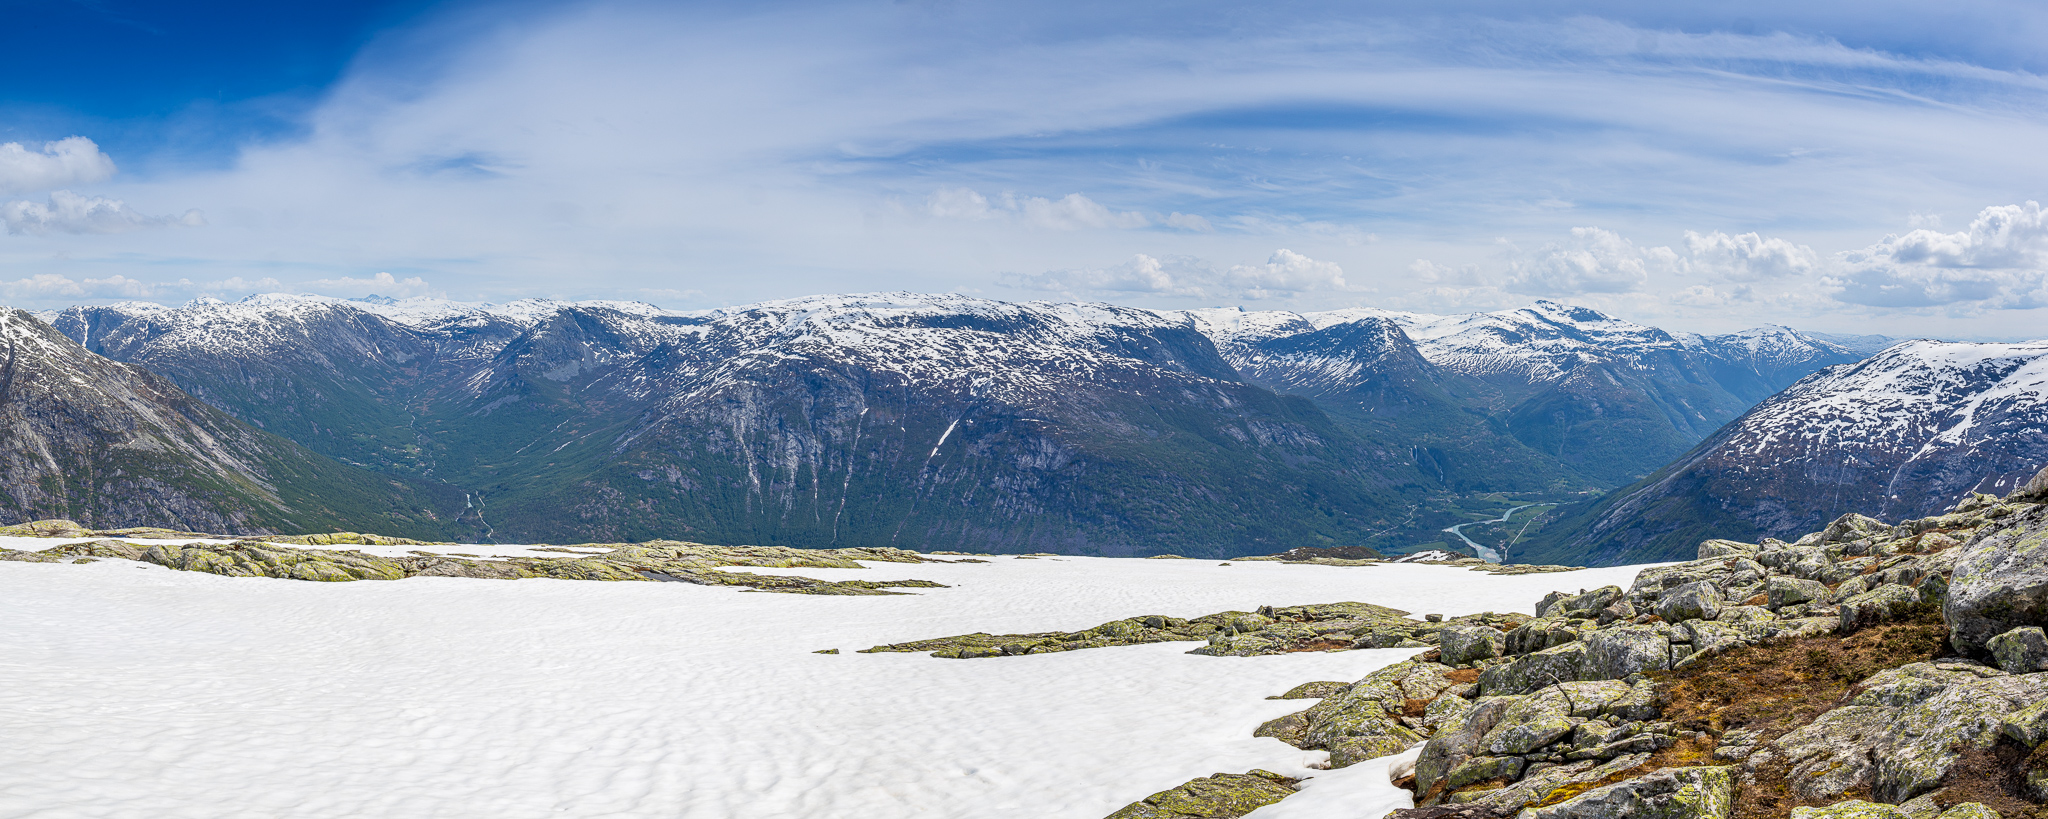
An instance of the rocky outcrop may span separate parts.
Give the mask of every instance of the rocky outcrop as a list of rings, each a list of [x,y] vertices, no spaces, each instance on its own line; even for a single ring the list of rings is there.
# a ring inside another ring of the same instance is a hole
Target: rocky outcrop
[[[1262,770],[1254,770],[1244,774],[1219,773],[1185,783],[1172,789],[1153,794],[1110,815],[1105,819],[1235,819],[1296,792],[1297,780]]]
[[[605,581],[655,581],[743,587],[772,592],[837,595],[895,594],[888,589],[944,587],[925,580],[873,581],[825,581],[810,578],[718,571],[721,566],[861,568],[860,561],[933,562],[931,558],[893,549],[804,550],[773,547],[722,547],[667,541],[617,546],[606,552],[569,557],[485,559],[418,551],[402,557],[374,555],[359,551],[303,548],[265,540],[243,540],[226,543],[155,544],[145,547],[123,541],[105,540],[59,546],[41,551],[0,551],[0,561],[71,562],[109,557],[143,561],[175,569],[238,577],[262,577],[322,582],[404,579],[410,577],[460,577],[480,579],[546,578]]]
[[[2048,626],[2048,504],[2031,504],[2026,509],[2015,509],[1999,517],[1960,549],[1947,592],[1943,615],[1951,625],[1951,640],[1957,649],[1973,656],[1988,656],[1990,639],[2015,628]]]
[[[1447,709],[1429,710],[1447,690],[1459,685],[1452,668],[1428,661],[1409,661],[1384,668],[1350,685],[1329,693],[1321,702],[1306,711],[1277,718],[1258,727],[1253,736],[1271,736],[1306,750],[1328,750],[1332,767],[1344,767],[1365,760],[1398,753],[1417,744],[1451,714]]]
[[[1084,631],[1013,634],[976,633],[871,647],[862,652],[930,652],[937,657],[967,659],[1019,655],[1147,643],[1202,640],[1208,643],[1187,653],[1212,656],[1252,656],[1314,651],[1405,647],[1422,649],[1438,644],[1442,631],[1480,624],[1497,632],[1520,618],[1486,613],[1442,623],[1409,620],[1406,612],[1363,603],[1348,602],[1284,607],[1263,606],[1256,612],[1228,611],[1187,619],[1158,614],[1115,620]]]
[[[1940,516],[1894,524],[1852,514],[1794,542],[1702,542],[1698,560],[1643,570],[1631,586],[1551,593],[1536,605],[1537,616],[1504,633],[1498,643],[1466,629],[1445,630],[1438,658],[1460,671],[1477,670],[1475,684],[1450,688],[1428,710],[1439,714],[1413,770],[1419,809],[1398,815],[1419,819],[1447,809],[1529,819],[1593,816],[1731,816],[1740,793],[1781,792],[1791,806],[1817,807],[1864,795],[1883,806],[1842,805],[1815,816],[1884,815],[1911,801],[1913,819],[1931,819],[1940,811],[1914,799],[1988,776],[2035,790],[2000,798],[2048,798],[2048,762],[2015,763],[2048,740],[2048,647],[2036,612],[2047,613],[2048,505],[1975,494]],[[1671,698],[1706,689],[1739,708],[1719,707],[1694,728],[1668,721]],[[1713,680],[1723,666],[1779,681],[1779,690],[1745,690],[1740,679]],[[1960,656],[1937,660],[1943,630],[1956,635],[1955,646],[2001,667]],[[1776,697],[1750,717],[1739,703],[1751,697]],[[1862,668],[1859,677],[1805,680]],[[1998,775],[1982,766],[2019,764]],[[1772,658],[1800,658],[1795,670]]]
[[[1683,767],[1664,769],[1647,775],[1591,790],[1557,804],[1523,813],[1524,819],[1716,819],[1731,816],[1734,805],[1734,779],[1730,769],[1723,767]]]

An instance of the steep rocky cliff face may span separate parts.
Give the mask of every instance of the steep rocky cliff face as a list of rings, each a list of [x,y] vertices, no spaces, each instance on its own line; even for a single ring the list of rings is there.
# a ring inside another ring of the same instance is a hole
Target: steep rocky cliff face
[[[203,531],[249,533],[332,530],[367,519],[376,520],[391,534],[437,536],[449,531],[460,501],[390,476],[379,475],[328,460],[282,438],[254,430],[146,370],[96,356],[26,312],[0,311],[5,361],[0,367],[0,516],[8,522],[67,517],[95,527],[158,526]]]
[[[1846,511],[1863,510],[1884,517],[1932,514],[1961,493],[2010,491],[2048,457],[2048,344],[1975,344],[1920,341],[1897,345],[1857,365],[1837,367],[1811,377],[1756,407],[1663,470],[1594,504],[1571,511],[1536,537],[1520,555],[1534,561],[1561,557],[1608,565],[1672,559],[1705,537],[1783,537],[1810,529]]]

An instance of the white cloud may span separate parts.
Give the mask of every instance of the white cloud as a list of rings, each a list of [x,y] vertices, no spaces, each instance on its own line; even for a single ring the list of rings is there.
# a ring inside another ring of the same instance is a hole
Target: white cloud
[[[1510,261],[1505,289],[1522,294],[1554,296],[1567,296],[1591,293],[1620,293],[1640,290],[1648,283],[1653,270],[1668,270],[1678,264],[1677,254],[1668,247],[1643,248],[1613,232],[1595,227],[1576,227],[1566,241],[1547,244],[1533,252],[1518,254]]]
[[[115,171],[114,163],[92,140],[82,136],[43,143],[38,151],[17,142],[0,143],[0,193],[40,192],[71,185],[97,183],[111,178]]]
[[[1354,289],[1345,281],[1341,267],[1333,262],[1319,261],[1285,248],[1274,252],[1265,265],[1238,265],[1231,267],[1225,280],[1231,286],[1239,289],[1248,298],[1265,298],[1314,291],[1342,291]]]
[[[1292,297],[1303,293],[1358,290],[1347,283],[1339,264],[1316,260],[1287,249],[1276,250],[1265,264],[1233,266],[1220,272],[1199,259],[1185,256],[1155,257],[1140,253],[1125,263],[1113,267],[1055,270],[1033,275],[1007,274],[1000,280],[1006,286],[1074,295],[1097,294],[1150,294],[1195,297],[1229,297],[1255,300]]]
[[[1970,304],[1996,308],[2030,308],[2048,305],[2048,213],[2035,201],[2022,204],[1988,207],[1981,211],[1966,230],[1949,234],[1921,228],[1902,235],[1891,235],[1869,247],[1839,254],[1840,273],[1827,279],[1838,300],[1859,305],[1902,308]]]
[[[1712,308],[1725,307],[1753,300],[1754,294],[1752,287],[1746,284],[1724,289],[1711,285],[1695,284],[1663,297],[1668,302],[1683,306],[1697,308]]]
[[[12,281],[0,281],[0,294],[11,300],[31,300],[40,301],[62,298],[148,298],[158,293],[156,286],[120,275],[100,279],[88,278],[80,280],[57,274],[40,274]]]
[[[1778,238],[1765,238],[1754,232],[1732,235],[1717,231],[1709,234],[1685,231],[1688,254],[1687,267],[1689,271],[1738,282],[1751,282],[1805,276],[1815,271],[1819,264],[1819,255],[1810,248]]]
[[[1061,230],[1073,230],[1085,228],[1107,228],[1130,229],[1147,227],[1152,223],[1144,214],[1133,211],[1117,212],[1079,193],[1073,193],[1055,201],[1034,196],[1018,200],[1018,209],[1027,221],[1042,227]]]
[[[1444,284],[1469,287],[1484,284],[1484,278],[1481,274],[1477,265],[1469,264],[1454,268],[1425,259],[1416,259],[1407,268],[1417,281],[1436,284]]]
[[[374,294],[400,298],[433,294],[425,280],[416,276],[400,280],[387,272],[380,272],[369,278],[342,277],[333,279],[321,279],[310,282],[309,286],[327,291],[326,295],[343,295],[350,296]]]
[[[1161,219],[1161,223],[1169,227],[1183,230],[1199,232],[1213,232],[1214,228],[1207,218],[1197,215],[1174,212]]]
[[[1002,280],[1005,285],[1022,289],[1056,292],[1073,295],[1093,293],[1142,293],[1193,296],[1207,295],[1202,285],[1215,279],[1215,274],[1195,259],[1184,257],[1170,257],[1164,260],[1143,254],[1138,254],[1125,263],[1106,268],[1056,270],[1034,275],[1007,274]]]
[[[195,208],[178,217],[145,215],[129,208],[121,200],[76,194],[66,189],[50,192],[48,202],[17,200],[0,203],[0,222],[5,222],[8,234],[45,236],[55,233],[82,234],[111,234],[164,226],[200,226],[206,224],[202,214]]]
[[[1080,193],[1073,193],[1056,200],[1043,197],[1018,196],[1012,193],[1005,193],[994,201],[969,187],[936,189],[926,200],[925,212],[937,218],[971,220],[1010,219],[1017,223],[1042,228],[1068,231],[1086,229],[1137,229],[1151,226],[1154,219],[1138,211],[1116,211]],[[1213,229],[1205,218],[1176,212],[1159,220],[1166,226],[1184,230],[1206,231]]]
[[[926,210],[934,217],[978,220],[991,218],[996,215],[986,197],[970,188],[946,188],[935,191],[928,197]]]

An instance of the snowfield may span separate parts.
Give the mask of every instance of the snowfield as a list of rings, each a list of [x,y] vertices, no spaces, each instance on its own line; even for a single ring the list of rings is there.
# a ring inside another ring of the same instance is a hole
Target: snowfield
[[[1408,801],[1385,780],[1386,759],[1334,772],[1308,768],[1325,756],[1249,735],[1259,723],[1314,703],[1263,699],[1307,680],[1354,680],[1413,652],[1378,650],[1241,658],[1191,656],[1184,642],[976,660],[849,652],[873,645],[971,632],[1072,630],[1143,613],[1191,617],[1229,609],[1354,600],[1425,613],[1530,610],[1546,591],[1629,583],[1642,566],[1503,578],[1429,564],[1336,567],[1178,560],[1004,557],[987,564],[872,564],[868,570],[758,570],[833,579],[928,579],[953,586],[896,597],[801,596],[679,584],[435,578],[329,584],[181,572],[117,559],[84,565],[0,563],[0,817],[623,817],[1100,818],[1135,800],[1198,776],[1260,768],[1313,779],[1300,794],[1252,814],[1259,819],[1322,816],[1371,817]]]

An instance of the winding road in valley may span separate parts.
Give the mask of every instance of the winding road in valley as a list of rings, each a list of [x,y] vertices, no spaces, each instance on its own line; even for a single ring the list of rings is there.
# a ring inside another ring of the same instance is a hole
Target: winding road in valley
[[[1493,563],[1500,563],[1503,557],[1498,551],[1474,541],[1461,531],[1464,527],[1477,524],[1506,523],[1516,512],[1533,507],[1555,505],[1539,503],[1513,507],[1507,510],[1499,518],[1469,522],[1448,527],[1442,530],[1459,538],[1475,550],[1479,557]]]

